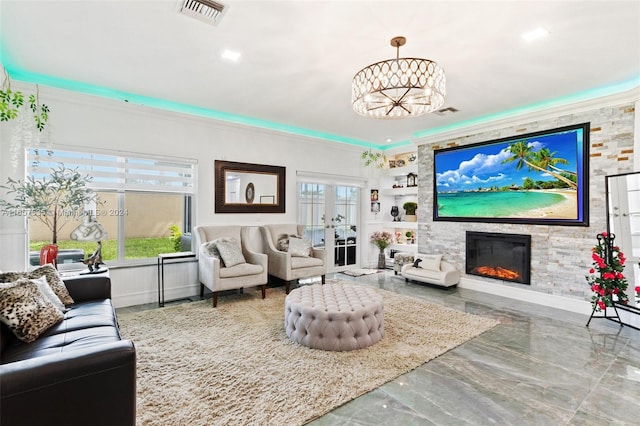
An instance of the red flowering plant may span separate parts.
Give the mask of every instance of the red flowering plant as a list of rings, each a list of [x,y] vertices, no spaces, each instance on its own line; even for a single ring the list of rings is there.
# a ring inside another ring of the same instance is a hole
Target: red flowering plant
[[[602,311],[609,307],[613,306],[614,300],[624,304],[628,304],[628,297],[625,292],[627,288],[628,283],[622,272],[624,270],[626,258],[618,246],[614,246],[613,242],[615,235],[604,232],[597,235],[598,244],[592,250],[593,267],[589,271],[589,275],[585,276],[594,294],[591,299],[592,305],[595,311]]]

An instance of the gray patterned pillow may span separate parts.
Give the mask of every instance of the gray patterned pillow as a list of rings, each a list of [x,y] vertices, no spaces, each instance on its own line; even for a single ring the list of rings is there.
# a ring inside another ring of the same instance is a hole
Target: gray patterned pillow
[[[311,241],[308,239],[293,237],[289,238],[289,253],[291,253],[291,256],[302,257],[309,257],[311,253]]]
[[[225,267],[231,267],[242,263],[246,263],[246,259],[244,257],[239,245],[234,238],[232,238],[227,240],[218,242],[217,245],[218,250],[221,256],[224,261]]]
[[[0,283],[13,282],[20,278],[39,278],[43,276],[46,277],[47,282],[59,299],[66,305],[72,305],[74,302],[57,270],[50,263],[39,267],[30,272],[6,272],[0,274]]]
[[[217,247],[217,242],[221,241],[219,240],[214,240],[216,241],[211,241],[203,244],[205,251],[211,256],[216,258],[220,260],[221,264],[222,267],[226,266],[225,265],[223,260]]]
[[[21,278],[14,282],[0,284],[0,321],[7,325],[19,339],[27,343],[33,342],[44,332],[57,323],[63,320],[64,314],[57,308],[39,290],[37,284],[26,278]]]

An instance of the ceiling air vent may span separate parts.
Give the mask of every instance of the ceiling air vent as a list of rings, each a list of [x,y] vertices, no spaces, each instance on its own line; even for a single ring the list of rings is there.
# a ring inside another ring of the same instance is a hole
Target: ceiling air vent
[[[187,15],[208,23],[215,25],[219,23],[228,7],[220,3],[209,0],[179,0],[180,8],[180,13]]]

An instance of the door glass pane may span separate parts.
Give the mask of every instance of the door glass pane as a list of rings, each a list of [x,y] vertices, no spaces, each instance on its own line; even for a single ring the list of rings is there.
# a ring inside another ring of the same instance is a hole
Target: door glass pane
[[[356,243],[358,196],[358,188],[345,186],[335,186],[335,266],[356,265]]]
[[[304,183],[300,183],[298,187],[299,192],[298,197],[298,223],[306,225],[305,232],[305,237],[311,239],[313,247],[324,247],[325,213],[325,188],[323,184]]]

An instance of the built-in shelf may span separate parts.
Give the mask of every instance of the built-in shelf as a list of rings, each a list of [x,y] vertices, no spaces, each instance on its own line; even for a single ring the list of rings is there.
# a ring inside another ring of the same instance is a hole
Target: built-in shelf
[[[383,195],[401,196],[406,195],[417,195],[418,193],[418,188],[419,187],[415,186],[413,187],[391,188],[384,188],[379,191]]]
[[[418,223],[416,222],[407,222],[403,221],[399,222],[395,222],[391,221],[393,222],[384,222],[383,225],[384,227],[393,228],[398,228],[409,229],[413,230],[418,229]]]
[[[400,244],[394,243],[390,245],[391,250],[392,249],[402,251],[413,251],[417,250],[418,245],[416,244]]]
[[[391,168],[386,171],[387,176],[405,176],[410,173],[418,174],[417,173],[418,169],[418,165],[415,163],[406,166]]]

